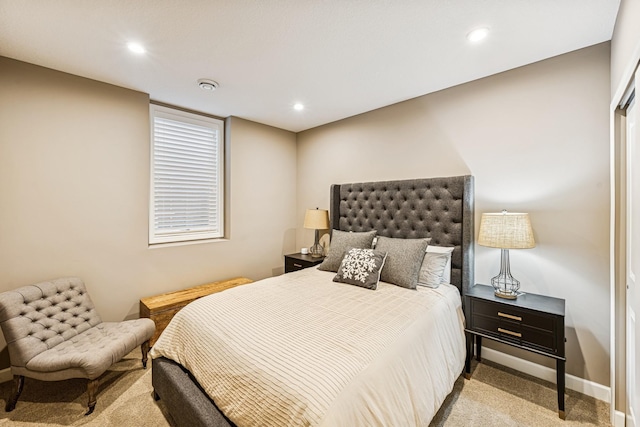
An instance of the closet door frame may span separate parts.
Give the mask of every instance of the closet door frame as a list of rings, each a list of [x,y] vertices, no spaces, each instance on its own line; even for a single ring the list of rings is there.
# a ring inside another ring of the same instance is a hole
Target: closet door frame
[[[627,191],[628,172],[631,167],[628,163],[627,154],[627,108],[637,86],[640,97],[640,73],[637,72],[640,61],[640,43],[629,62],[619,86],[612,98],[610,106],[610,186],[611,190],[610,221],[610,334],[610,421],[613,426],[624,426],[629,421],[630,409],[628,391],[628,378],[627,353],[628,349],[627,342],[627,315],[628,243],[627,238],[628,226],[627,222],[629,195]],[[636,102],[636,116],[640,116],[639,106]],[[634,165],[633,169],[640,170],[640,165]],[[640,123],[637,119],[636,124]],[[639,425],[640,421],[635,422]]]

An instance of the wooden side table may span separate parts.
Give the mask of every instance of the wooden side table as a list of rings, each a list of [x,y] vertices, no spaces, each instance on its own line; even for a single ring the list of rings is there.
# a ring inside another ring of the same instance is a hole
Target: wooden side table
[[[253,281],[243,277],[239,277],[231,279],[215,282],[177,291],[140,299],[140,317],[146,317],[152,319],[156,325],[156,330],[149,343],[152,346],[177,312],[189,303],[201,297],[222,291],[227,289],[250,283]]]
[[[285,273],[287,273],[300,270],[318,265],[323,262],[325,257],[321,257],[315,258],[308,254],[294,253],[296,254],[291,254],[285,255]]]
[[[470,366],[475,341],[477,361],[481,361],[482,337],[546,356],[556,359],[558,406],[559,418],[565,419],[564,395],[565,391],[565,300],[541,295],[526,293],[513,300],[496,297],[492,286],[476,285],[467,291],[465,304],[467,352],[465,368],[465,377],[470,378]]]

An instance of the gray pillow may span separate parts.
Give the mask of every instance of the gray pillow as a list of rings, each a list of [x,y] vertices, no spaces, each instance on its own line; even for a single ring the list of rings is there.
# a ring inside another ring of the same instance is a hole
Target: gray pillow
[[[340,266],[343,257],[347,249],[351,248],[366,249],[372,249],[372,242],[376,234],[375,230],[368,232],[346,232],[338,230],[333,230],[329,251],[323,262],[318,266],[318,270],[337,272]]]
[[[369,249],[360,249],[352,248],[347,250],[342,260],[337,274],[332,281],[345,283],[374,290],[377,288],[377,284],[380,278],[380,273],[383,267],[386,257],[386,253]]]
[[[387,252],[387,258],[381,273],[381,280],[403,287],[411,289],[416,289],[419,271],[423,260],[428,243],[432,239],[404,239],[396,238],[378,237],[377,243],[375,249],[382,252]]]
[[[451,257],[449,253],[437,253],[427,252],[424,256],[422,264],[419,271],[418,285],[427,286],[427,287],[436,288],[444,281],[444,276],[445,268]]]

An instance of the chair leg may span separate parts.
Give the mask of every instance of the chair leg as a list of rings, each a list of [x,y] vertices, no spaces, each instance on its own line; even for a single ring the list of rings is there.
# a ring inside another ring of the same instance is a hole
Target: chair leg
[[[88,395],[88,409],[84,416],[90,415],[94,410],[98,398],[96,398],[99,382],[98,378],[88,381],[87,389]]]
[[[14,410],[20,395],[23,389],[24,383],[24,376],[14,375],[13,380],[14,378],[14,384],[13,391],[11,397],[7,400],[5,408],[5,412],[10,412]]]
[[[146,341],[141,344],[142,358],[143,369],[144,368],[146,369],[148,357],[147,358],[150,347],[149,344],[149,340]]]

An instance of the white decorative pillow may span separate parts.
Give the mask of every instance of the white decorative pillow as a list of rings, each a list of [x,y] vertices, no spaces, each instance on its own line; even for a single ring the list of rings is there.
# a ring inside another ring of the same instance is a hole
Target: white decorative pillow
[[[443,281],[445,269],[451,258],[450,254],[442,253],[426,252],[419,272],[419,276],[417,285],[433,288],[437,288]]]
[[[368,249],[351,248],[346,251],[339,268],[337,274],[332,281],[350,284],[374,290],[376,289],[380,278],[380,274],[386,258],[387,253]]]
[[[455,248],[453,247],[449,247],[437,246],[429,245],[426,250],[426,253],[438,253],[447,255],[447,262],[444,268],[441,283],[447,284],[451,283],[451,255]]]

